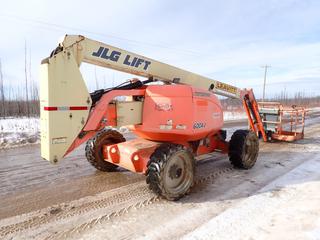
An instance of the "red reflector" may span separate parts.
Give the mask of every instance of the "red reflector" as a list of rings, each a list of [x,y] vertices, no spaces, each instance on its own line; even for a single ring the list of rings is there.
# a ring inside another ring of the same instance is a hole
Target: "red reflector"
[[[44,107],[44,110],[47,111],[56,111],[59,109],[56,107]]]
[[[85,106],[72,106],[71,105],[70,110],[86,110],[89,108]]]
[[[44,110],[47,111],[62,111],[77,110],[86,110],[89,108],[86,106],[72,106],[70,107],[64,106],[60,107],[44,107]]]

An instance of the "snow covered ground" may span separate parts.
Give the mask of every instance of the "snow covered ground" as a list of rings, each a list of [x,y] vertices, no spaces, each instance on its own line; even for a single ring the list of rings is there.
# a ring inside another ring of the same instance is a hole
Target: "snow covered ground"
[[[40,133],[39,118],[7,118],[5,119],[0,119],[0,148],[6,148],[14,146],[18,146],[28,144],[39,143],[39,131]]]
[[[40,122],[39,118],[11,118],[1,119],[0,117],[0,149],[8,148],[18,146],[29,144],[35,144],[40,142]],[[123,133],[127,133],[129,129],[122,127],[118,130]]]
[[[233,121],[247,119],[247,116],[245,112],[243,111],[224,111],[223,115],[224,119],[224,121]]]
[[[320,197],[318,193],[320,184],[319,182],[320,178],[319,172],[320,166],[320,158],[316,156],[308,161],[307,161],[283,176],[275,180],[261,189],[254,195],[251,196],[230,208],[218,216],[213,218],[186,235],[181,239],[282,239],[303,239],[320,240],[320,220],[319,216],[320,210],[319,203]]]
[[[195,183],[189,194],[179,201],[175,202],[166,201],[157,197],[148,190],[144,176],[122,170],[116,172],[104,173],[97,171],[88,164],[84,154],[83,148],[79,148],[58,165],[51,165],[40,158],[38,145],[0,151],[0,198],[0,239],[92,239],[96,240],[115,239],[231,239],[239,240],[246,239],[284,239],[292,240],[301,239],[320,240],[320,197],[319,193],[320,183],[320,116],[319,113],[307,127],[304,139],[293,143],[278,142],[270,143],[261,142],[258,160],[255,167],[247,171],[232,168],[226,155],[211,154],[197,164]]]

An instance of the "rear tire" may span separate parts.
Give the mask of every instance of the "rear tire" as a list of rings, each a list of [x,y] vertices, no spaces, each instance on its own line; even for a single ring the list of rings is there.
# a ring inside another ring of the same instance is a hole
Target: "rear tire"
[[[184,196],[189,191],[193,184],[194,179],[195,165],[195,160],[192,153],[185,147],[181,145],[165,143],[159,146],[154,152],[151,156],[148,164],[146,173],[147,177],[146,181],[150,189],[157,194],[162,196],[168,200],[177,200]]]
[[[254,132],[246,130],[237,130],[233,134],[229,143],[229,159],[232,165],[238,168],[247,169],[249,169],[253,167],[257,159],[259,150],[259,142],[258,138]]]
[[[104,129],[100,131],[94,136],[94,137],[87,141],[87,143],[85,149],[86,159],[87,157],[88,162],[98,170],[108,172],[115,171],[118,166],[104,160],[103,153],[103,146],[105,145],[109,145],[118,143],[126,141],[122,134],[115,130],[109,129]]]

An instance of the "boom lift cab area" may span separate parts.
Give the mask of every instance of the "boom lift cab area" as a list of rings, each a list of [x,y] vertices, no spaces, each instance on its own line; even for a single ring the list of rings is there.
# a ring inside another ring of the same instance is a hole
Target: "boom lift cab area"
[[[257,104],[252,90],[242,89],[214,80],[99,42],[77,35],[66,35],[49,57],[43,60],[41,66],[41,83],[40,96],[41,118],[41,155],[45,159],[55,164],[81,144],[86,142],[86,157],[93,166],[102,171],[113,171],[119,166],[146,175],[150,189],[170,200],[177,200],[188,192],[193,183],[195,164],[195,157],[216,151],[228,154],[231,162],[235,167],[249,169],[255,164],[258,154],[259,145],[257,135],[267,139],[259,113]],[[143,81],[135,79],[112,89],[100,89],[90,94],[78,68],[82,62],[85,62],[147,78]],[[230,142],[226,142],[226,134],[223,130],[223,111],[216,94],[241,99],[248,115],[251,130],[237,130],[231,138]],[[123,135],[109,126],[115,127],[128,126],[139,138],[126,141]],[[152,82],[162,82],[164,85],[147,85]]]

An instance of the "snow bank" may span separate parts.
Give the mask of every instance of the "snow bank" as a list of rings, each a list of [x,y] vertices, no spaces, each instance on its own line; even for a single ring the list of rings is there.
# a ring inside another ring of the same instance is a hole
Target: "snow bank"
[[[181,239],[209,239],[271,239],[320,239],[320,220],[317,224],[314,219],[319,220],[317,213],[319,197],[317,196],[320,176],[319,172],[320,166],[320,160],[315,154],[315,157],[295,168],[286,174],[276,179],[272,182],[261,189],[255,194],[247,198],[190,232]],[[281,227],[276,227],[275,223],[279,224],[281,219]]]
[[[1,119],[0,117],[0,149],[8,148],[22,145],[40,143],[40,122],[39,118],[11,118]],[[129,132],[128,128],[124,127],[120,127],[119,131],[124,134]]]
[[[39,129],[40,131],[39,122],[39,118],[7,118],[5,119],[0,119],[0,148],[6,148],[18,145],[30,144],[39,142]]]
[[[307,111],[316,112],[320,112],[320,107],[315,107],[311,108],[307,108]]]
[[[245,112],[243,111],[224,111],[223,115],[224,117],[224,121],[229,121],[240,120],[247,119],[247,116]]]

